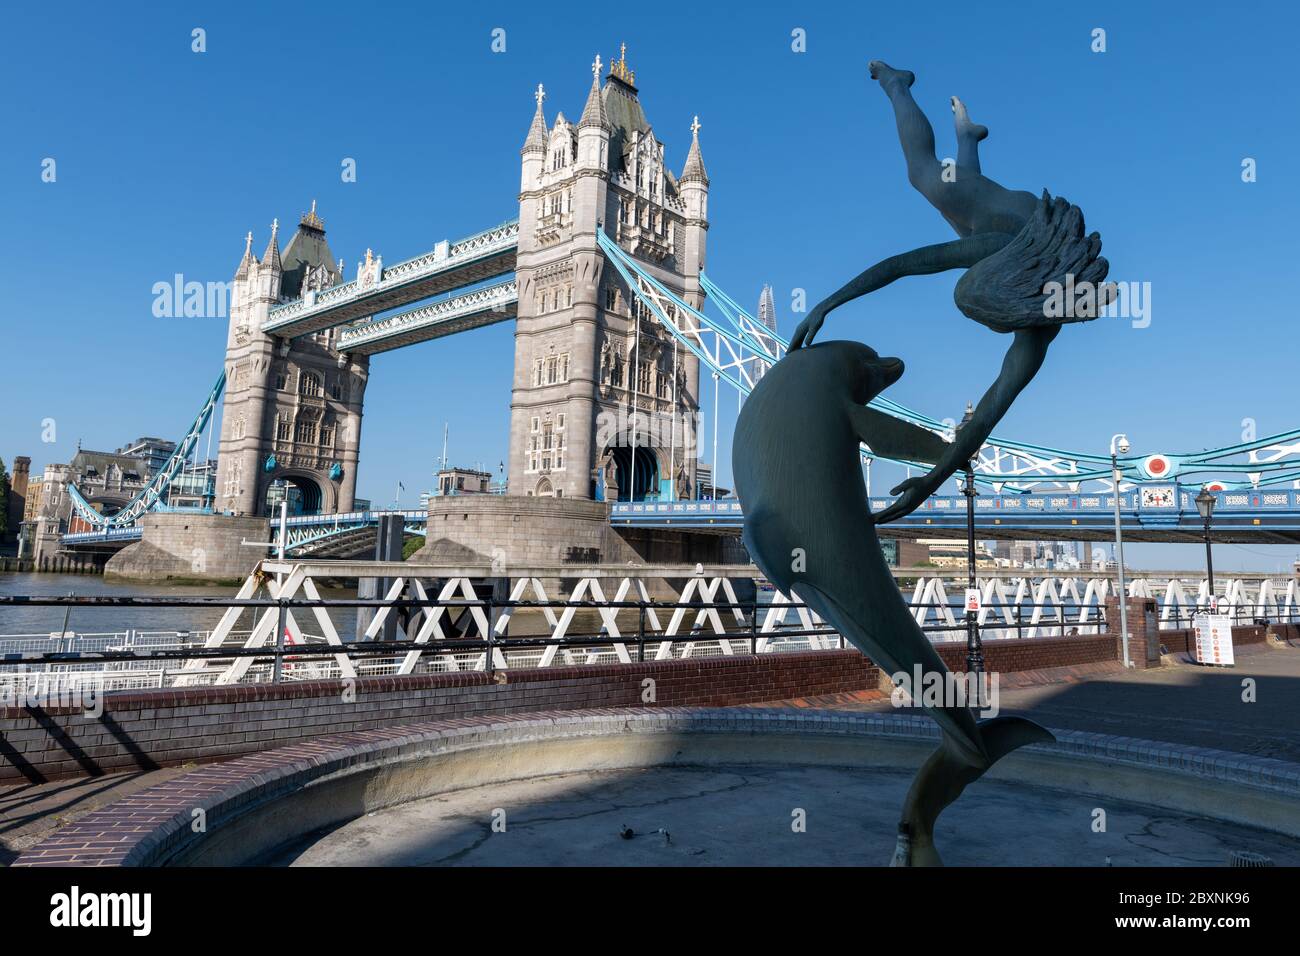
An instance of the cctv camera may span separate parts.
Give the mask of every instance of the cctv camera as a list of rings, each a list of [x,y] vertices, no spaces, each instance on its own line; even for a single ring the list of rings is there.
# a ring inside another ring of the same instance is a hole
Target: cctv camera
[[[1123,455],[1128,453],[1130,449],[1130,442],[1125,438],[1121,438],[1117,443],[1117,449],[1119,454]]]

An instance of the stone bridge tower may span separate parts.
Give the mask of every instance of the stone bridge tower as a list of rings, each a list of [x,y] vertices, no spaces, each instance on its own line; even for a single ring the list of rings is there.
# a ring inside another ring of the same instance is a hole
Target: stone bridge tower
[[[324,290],[342,281],[343,262],[334,263],[314,201],[282,255],[278,242],[278,222],[272,225],[271,238],[261,259],[253,256],[251,232],[233,283],[225,367],[226,377],[216,489],[216,511],[239,515],[264,515],[278,507],[278,495],[288,493],[293,513],[335,513],[354,509],[363,401],[368,375],[368,356],[347,356],[336,349],[337,328],[287,340],[260,331],[270,309],[280,302],[296,299],[310,290]],[[271,485],[282,480],[288,484],[283,491]]]
[[[680,177],[665,164],[664,151],[644,113],[624,51],[601,82],[599,56],[593,66],[593,81],[581,116],[575,125],[560,113],[549,127],[543,109],[544,90],[538,86],[536,111],[523,147],[517,273],[519,296],[512,403],[509,484],[511,495],[607,500],[652,497],[665,492],[689,498],[694,490],[699,386],[699,363],[633,296],[597,245],[597,229],[606,232],[667,287],[697,309],[703,300],[698,277],[704,263],[708,183],[698,144],[698,123],[692,124],[693,141]]]

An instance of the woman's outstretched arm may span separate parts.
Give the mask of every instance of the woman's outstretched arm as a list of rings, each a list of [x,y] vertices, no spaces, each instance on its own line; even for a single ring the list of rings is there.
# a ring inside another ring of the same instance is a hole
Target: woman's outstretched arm
[[[891,257],[872,266],[818,304],[800,324],[790,342],[791,351],[811,343],[827,314],[839,306],[883,287],[905,276],[932,274],[959,268],[968,268],[1000,250],[1015,237],[1002,233],[988,233],[924,247]]]
[[[941,460],[927,474],[909,479],[892,490],[891,494],[901,494],[900,498],[876,516],[876,523],[885,523],[905,516],[916,508],[958,470],[963,469],[987,439],[1021,391],[1038,372],[1044,360],[1049,346],[1061,329],[1058,325],[1019,330],[1004,359],[999,377],[990,387],[974,410],[971,420],[957,430],[953,442],[949,444]]]

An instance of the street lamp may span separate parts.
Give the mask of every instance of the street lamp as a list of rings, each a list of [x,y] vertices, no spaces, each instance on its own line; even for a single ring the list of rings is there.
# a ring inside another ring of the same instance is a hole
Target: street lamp
[[[1133,667],[1129,653],[1129,635],[1127,619],[1127,593],[1125,580],[1120,505],[1120,483],[1122,475],[1117,456],[1127,454],[1131,447],[1126,435],[1118,434],[1112,437],[1110,448],[1114,497],[1114,522],[1118,579],[1118,590],[1122,643],[1123,661],[1125,667]]]
[[[966,616],[967,632],[967,675],[976,675],[975,682],[976,703],[982,705],[981,693],[984,664],[977,612],[971,607],[970,593],[977,592],[975,530],[975,498],[977,494],[974,479],[974,459],[972,458],[965,466],[965,481],[962,491],[966,499],[968,576],[968,595]],[[968,402],[963,418],[954,431],[959,431],[971,422],[974,411],[972,405]]]
[[[1215,592],[1213,572],[1210,529],[1212,516],[1218,499],[1203,486],[1195,501],[1199,513],[1204,523],[1203,529],[1206,549],[1208,603],[1210,612],[1215,612]]]
[[[968,592],[977,591],[976,564],[975,529],[974,519],[976,490],[973,469],[969,463],[965,471],[965,482],[962,490],[966,498],[968,567]],[[976,675],[975,690],[976,695],[981,694],[981,675],[984,670],[984,662],[978,625],[977,612],[972,608],[968,597],[966,614],[967,634],[967,673]],[[977,697],[977,703],[981,702]]]

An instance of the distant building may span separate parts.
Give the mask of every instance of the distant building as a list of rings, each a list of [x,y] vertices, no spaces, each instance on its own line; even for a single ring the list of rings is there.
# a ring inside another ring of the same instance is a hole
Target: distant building
[[[881,538],[881,545],[886,562],[890,567],[897,568],[923,567],[931,561],[929,547],[914,539],[900,538]]]
[[[1071,542],[1014,541],[999,540],[994,542],[992,552],[999,566],[1014,568],[1030,568],[1072,570],[1080,570],[1083,565],[1075,544]]]
[[[435,495],[483,494],[490,493],[492,477],[490,472],[455,467],[440,469],[436,474],[436,488]]]
[[[765,284],[760,295],[757,320],[770,331],[775,332],[777,328],[777,321],[773,290],[770,284]]]
[[[176,450],[176,443],[171,441],[152,437],[141,437],[116,450],[115,454],[139,458],[145,461],[147,465],[147,477],[159,472]]]
[[[172,508],[211,509],[215,498],[215,487],[218,459],[210,459],[205,462],[199,462],[188,465],[174,477],[169,487],[166,500],[167,505]]]
[[[26,456],[16,456],[13,461],[12,469],[9,476],[9,487],[7,507],[7,521],[8,535],[12,537],[18,534],[25,510],[30,474],[30,458]]]
[[[758,322],[771,332],[775,334],[777,327],[777,319],[773,292],[770,284],[765,284],[760,295],[757,314]],[[768,364],[756,357],[748,360],[752,379],[756,383],[763,376]]]
[[[27,491],[22,519],[22,523],[30,523],[35,521],[39,511],[43,478],[43,474],[28,478]]]
[[[35,499],[34,513],[27,531],[33,546],[32,557],[39,562],[44,555],[57,553],[59,545],[59,537],[67,529],[71,508],[71,502],[66,490],[71,478],[71,466],[66,464],[45,465],[42,479],[38,482],[29,482],[29,495]],[[37,488],[38,494],[31,494],[33,487]]]
[[[696,477],[696,498],[703,500],[717,500],[731,497],[732,493],[731,489],[723,487],[715,488],[713,481],[712,464],[697,458],[695,471]]]
[[[968,567],[968,555],[966,541],[959,539],[919,539],[916,543],[927,548],[929,563],[935,567],[944,568],[954,567],[963,568]],[[997,564],[995,556],[981,541],[976,543],[976,568],[995,568]]]
[[[107,515],[115,514],[146,486],[150,475],[148,459],[141,456],[79,449],[68,466],[68,479],[97,512]]]

